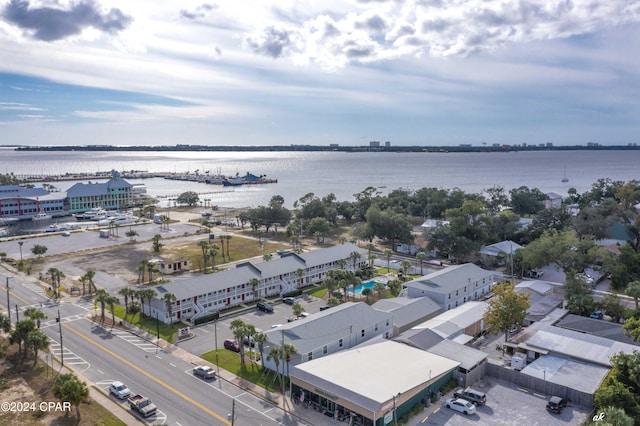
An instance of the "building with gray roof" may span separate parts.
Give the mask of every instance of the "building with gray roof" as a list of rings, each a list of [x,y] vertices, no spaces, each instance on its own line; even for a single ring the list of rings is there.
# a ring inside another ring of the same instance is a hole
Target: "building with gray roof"
[[[410,298],[428,296],[446,311],[473,300],[480,300],[490,293],[494,283],[494,272],[485,270],[471,263],[466,263],[445,268],[405,283],[406,293]]]
[[[363,302],[347,302],[326,310],[312,314],[305,318],[284,324],[265,333],[268,338],[267,346],[279,346],[283,344],[292,344],[296,349],[297,354],[293,355],[289,365],[292,366],[351,348],[376,337],[391,338],[392,330],[391,314],[376,310]],[[275,362],[264,359],[264,366],[275,371]]]
[[[502,266],[509,263],[514,253],[518,250],[524,248],[524,247],[510,240],[506,240],[483,247],[479,252],[482,263],[488,266]]]
[[[371,306],[374,309],[384,312],[389,313],[392,317],[394,331],[392,335],[396,335],[418,324],[436,316],[444,310],[441,307],[428,297],[411,298],[403,297],[397,297],[395,298],[381,299]]]
[[[624,333],[623,325],[614,323],[609,321],[594,319],[573,314],[569,314],[554,325],[561,328],[562,328],[605,338],[632,345],[638,346],[638,350],[640,351],[640,347],[633,339],[626,335]]]
[[[366,250],[359,248],[353,244],[344,244],[323,249],[298,254],[292,253],[270,261],[253,263],[249,262],[238,264],[236,268],[164,284],[154,287],[156,294],[150,305],[145,305],[146,313],[166,323],[177,320],[191,320],[208,313],[218,311],[246,303],[253,303],[263,298],[280,296],[289,291],[320,282],[324,279],[328,271],[339,268],[339,262],[342,258],[348,262],[348,267],[353,267],[352,253],[357,252],[360,256],[355,263],[355,268],[363,268],[366,264]],[[171,310],[173,318],[169,318],[169,314],[163,298],[166,293],[173,293],[177,299]],[[253,279],[257,280],[257,284],[253,286]]]
[[[94,208],[102,208],[108,210],[116,210],[128,208],[133,205],[133,194],[132,185],[125,181],[119,178],[113,178],[106,182],[102,183],[77,183],[67,190],[67,197],[70,213],[84,212]]]
[[[415,405],[420,404],[431,395],[437,393],[440,389],[452,376],[459,363],[450,359],[391,341],[385,341],[379,343],[361,346],[345,351],[292,367],[290,376],[292,393],[296,398],[303,392],[303,398],[333,417],[351,416],[351,424],[370,424],[381,426],[391,423],[410,411]]]
[[[53,217],[60,216],[67,214],[66,207],[66,193],[62,192],[49,192],[42,187],[28,188],[17,185],[0,186],[0,218],[30,219],[38,213],[45,213]]]

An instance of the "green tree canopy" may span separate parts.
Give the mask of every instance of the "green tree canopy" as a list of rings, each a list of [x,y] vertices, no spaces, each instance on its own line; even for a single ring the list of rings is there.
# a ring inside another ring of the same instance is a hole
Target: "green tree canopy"
[[[507,282],[501,282],[494,286],[492,290],[494,296],[489,300],[487,310],[484,316],[488,331],[496,334],[500,332],[505,332],[505,343],[507,340],[509,330],[514,327],[521,327],[530,306],[529,298],[529,294],[525,293],[516,293],[514,289],[514,284]]]
[[[85,382],[81,382],[74,374],[62,374],[55,380],[52,391],[55,397],[64,402],[69,402],[76,407],[77,418],[79,423],[81,418],[80,411],[80,403],[86,400],[89,396],[89,389]]]
[[[199,201],[199,197],[197,193],[193,191],[182,192],[177,198],[176,201],[179,204],[186,204],[190,207],[196,206],[197,205]]]

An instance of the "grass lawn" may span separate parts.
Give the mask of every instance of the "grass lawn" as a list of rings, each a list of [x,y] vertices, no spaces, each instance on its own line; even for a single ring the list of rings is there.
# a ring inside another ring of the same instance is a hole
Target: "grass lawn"
[[[246,366],[241,368],[240,361],[240,357],[238,353],[225,349],[218,349],[218,357],[219,367],[231,372],[236,375],[272,392],[277,392],[282,390],[281,383],[275,373],[269,369],[263,370],[259,360],[257,363],[247,361]],[[201,355],[200,357],[216,365],[216,351],[212,350]],[[253,357],[253,353],[246,352],[244,355]],[[285,383],[285,389],[288,389],[288,380]],[[261,355],[257,353],[258,359]]]
[[[18,345],[9,345],[8,341],[0,338],[0,345],[5,362],[0,365],[0,398],[2,402],[29,403],[34,403],[36,409],[20,412],[14,412],[4,411],[0,412],[0,424],[26,426],[47,425],[66,426],[77,425],[76,411],[73,405],[70,413],[52,411],[46,412],[38,409],[41,402],[56,402],[60,401],[54,397],[51,390],[58,373],[39,360],[34,368],[32,355],[21,365],[16,354]],[[109,426],[127,426],[102,406],[90,400],[80,404],[81,424],[86,425]]]
[[[202,248],[197,244],[201,241],[205,241],[211,244],[216,244],[219,248],[215,260],[216,266],[231,261],[235,261],[274,252],[279,249],[286,249],[290,248],[290,244],[281,244],[263,240],[264,250],[261,250],[261,245],[257,240],[236,235],[230,235],[232,239],[224,240],[224,260],[222,256],[222,248],[223,240],[219,238],[219,234],[223,231],[215,229],[210,231],[217,236],[214,240],[210,240],[207,233],[203,234],[203,238],[192,241],[187,244],[181,243],[176,243],[172,244],[169,240],[165,241],[161,251],[164,256],[168,255],[178,258],[187,258],[191,260],[193,270],[201,270],[203,266],[204,260],[202,252]],[[211,258],[207,262],[207,267],[211,267]],[[230,255],[227,254],[227,246],[229,250]]]
[[[307,293],[311,296],[319,298],[322,298],[327,294],[328,290],[326,287],[318,287]]]
[[[154,335],[157,335],[159,326],[160,337],[164,340],[170,343],[174,343],[174,337],[179,329],[185,327],[185,325],[181,323],[174,323],[173,325],[169,325],[150,317],[143,316],[139,313],[133,314],[128,314],[125,319],[125,308],[122,306],[115,306],[115,316],[129,323]],[[104,315],[110,319],[111,315],[107,308]],[[98,319],[101,311],[98,308]]]

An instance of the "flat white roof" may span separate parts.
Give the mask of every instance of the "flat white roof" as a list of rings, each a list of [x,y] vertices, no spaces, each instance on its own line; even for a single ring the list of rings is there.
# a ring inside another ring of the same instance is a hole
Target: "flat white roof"
[[[361,346],[297,365],[292,368],[291,376],[315,385],[346,400],[351,401],[371,411],[376,411],[393,396],[410,390],[450,371],[460,365],[460,363],[404,344],[387,340],[379,343]]]

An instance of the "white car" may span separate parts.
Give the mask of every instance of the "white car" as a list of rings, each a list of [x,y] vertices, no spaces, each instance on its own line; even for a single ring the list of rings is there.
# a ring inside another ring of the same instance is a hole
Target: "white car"
[[[115,396],[119,399],[124,399],[128,398],[131,394],[131,393],[128,387],[121,382],[117,381],[115,381],[110,385],[109,389],[109,393],[114,395]]]
[[[470,402],[460,398],[456,399],[457,398],[451,398],[446,400],[446,407],[457,411],[461,412],[466,415],[471,415],[476,412],[476,408],[474,404]]]
[[[576,274],[576,278],[581,280],[588,284],[593,285],[595,282],[594,278],[590,275],[586,273],[578,273],[580,274]]]

